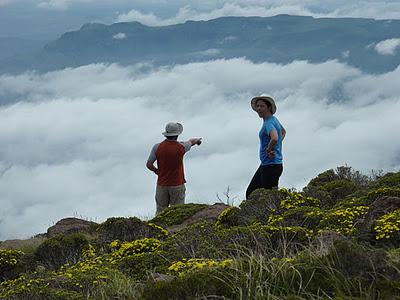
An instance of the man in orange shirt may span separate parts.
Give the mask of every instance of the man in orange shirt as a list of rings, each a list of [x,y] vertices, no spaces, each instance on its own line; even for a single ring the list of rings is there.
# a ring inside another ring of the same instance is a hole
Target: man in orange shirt
[[[183,132],[183,126],[179,123],[171,122],[166,125],[165,132],[161,133],[167,138],[162,142],[154,145],[152,149],[146,165],[148,169],[158,175],[155,199],[156,197],[157,214],[170,205],[183,204],[185,200],[185,181],[183,159],[184,154],[191,149],[192,145],[201,145],[201,138],[192,138],[185,142],[181,142],[177,141],[178,136]],[[157,160],[157,167],[153,164]]]

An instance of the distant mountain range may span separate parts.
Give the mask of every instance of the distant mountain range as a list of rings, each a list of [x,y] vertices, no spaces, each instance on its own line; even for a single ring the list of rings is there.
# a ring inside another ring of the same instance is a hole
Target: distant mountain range
[[[273,17],[225,17],[207,21],[189,21],[183,24],[158,27],[151,27],[135,22],[108,25],[93,23],[83,25],[80,30],[66,33],[34,54],[24,55],[16,55],[0,61],[0,73],[15,73],[31,69],[43,72],[68,67],[75,67],[92,63],[107,62],[115,62],[124,65],[142,62],[150,62],[156,65],[165,65],[204,61],[212,59],[243,57],[255,62],[272,62],[285,64],[295,60],[307,60],[311,62],[322,62],[327,60],[336,59],[370,73],[379,73],[394,70],[400,63],[400,50],[391,54],[384,55],[377,52],[374,46],[379,42],[389,39],[400,38],[400,20],[381,20],[354,18],[317,18],[301,16],[278,15]]]

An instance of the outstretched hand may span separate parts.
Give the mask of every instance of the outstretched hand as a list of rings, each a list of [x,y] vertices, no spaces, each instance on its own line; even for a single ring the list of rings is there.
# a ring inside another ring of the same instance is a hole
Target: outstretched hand
[[[193,138],[188,141],[192,144],[190,145],[200,145],[202,142],[202,138]]]

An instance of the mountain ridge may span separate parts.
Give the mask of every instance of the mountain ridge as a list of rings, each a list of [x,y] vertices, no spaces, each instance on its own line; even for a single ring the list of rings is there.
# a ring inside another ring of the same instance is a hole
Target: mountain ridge
[[[400,37],[400,20],[379,20],[360,18],[315,18],[308,16],[277,15],[272,17],[223,17],[206,21],[188,21],[184,23],[164,26],[149,26],[136,22],[124,22],[107,25],[99,23],[89,23],[82,25],[79,30],[64,33],[60,38],[47,44],[41,51],[30,57],[22,57],[0,62],[0,67],[5,73],[32,69],[43,72],[95,63],[118,63],[126,65],[149,61],[156,66],[206,61],[212,59],[245,57],[254,62],[290,63],[295,60],[305,60],[317,63],[335,59],[370,73],[378,73],[392,71],[400,64],[400,51],[391,55],[383,55],[376,52],[375,45],[380,41]]]

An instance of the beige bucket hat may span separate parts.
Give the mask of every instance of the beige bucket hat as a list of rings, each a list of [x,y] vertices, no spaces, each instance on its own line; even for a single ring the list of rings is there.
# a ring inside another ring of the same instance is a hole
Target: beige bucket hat
[[[277,109],[275,102],[273,98],[268,96],[258,96],[251,99],[251,106],[253,110],[256,110],[256,103],[258,100],[262,100],[267,102],[271,104],[271,113],[274,115]]]
[[[162,134],[167,137],[172,136],[176,136],[180,135],[183,131],[183,125],[177,122],[168,122],[170,123],[166,124],[165,130]]]

